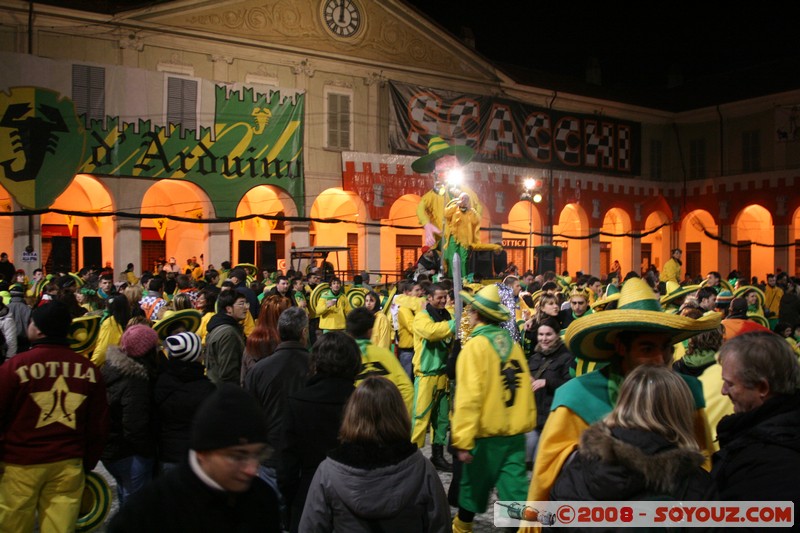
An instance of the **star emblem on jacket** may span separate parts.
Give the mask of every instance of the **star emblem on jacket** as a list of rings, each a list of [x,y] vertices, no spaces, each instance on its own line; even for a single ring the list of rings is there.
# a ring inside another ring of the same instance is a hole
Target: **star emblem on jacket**
[[[72,429],[76,429],[76,421],[75,412],[79,406],[83,403],[87,396],[79,393],[71,392],[67,383],[63,375],[58,377],[49,391],[41,392],[31,393],[31,397],[41,410],[36,426],[37,429],[55,423],[60,423]]]

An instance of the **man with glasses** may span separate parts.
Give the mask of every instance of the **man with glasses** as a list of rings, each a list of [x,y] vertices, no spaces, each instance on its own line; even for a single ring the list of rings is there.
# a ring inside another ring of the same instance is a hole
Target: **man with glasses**
[[[241,364],[245,346],[245,337],[241,323],[245,319],[249,307],[246,297],[241,293],[231,290],[220,292],[217,302],[218,311],[209,321],[207,328],[208,333],[206,339],[206,365],[208,378],[217,385],[227,382],[239,385],[240,380]]]
[[[260,464],[268,458],[271,451],[267,444],[267,429],[264,417],[256,400],[240,387],[223,383],[219,389],[203,402],[194,417],[188,459],[177,468],[168,472],[130,498],[109,525],[108,532],[143,531],[254,531],[281,532],[278,498],[274,490],[258,476]]]

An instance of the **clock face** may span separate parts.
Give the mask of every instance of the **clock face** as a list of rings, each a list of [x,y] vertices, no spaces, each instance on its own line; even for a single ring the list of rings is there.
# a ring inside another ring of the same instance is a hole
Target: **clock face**
[[[352,0],[325,0],[323,6],[323,20],[329,31],[334,35],[340,37],[350,37],[356,34],[362,26],[361,14],[358,5]]]

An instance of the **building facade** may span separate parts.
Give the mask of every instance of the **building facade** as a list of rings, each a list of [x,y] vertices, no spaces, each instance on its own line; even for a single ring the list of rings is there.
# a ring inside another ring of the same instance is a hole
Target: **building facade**
[[[797,91],[677,113],[554,91],[519,83],[400,0],[360,0],[179,0],[111,16],[10,0],[0,7],[0,60],[3,66],[0,101],[0,248],[25,270],[64,263],[72,270],[89,263],[150,269],[157,257],[198,257],[205,266],[229,260],[287,269],[292,247],[346,246],[333,263],[382,274],[390,281],[419,255],[423,235],[416,213],[421,197],[432,187],[432,177],[415,174],[410,167],[433,135],[475,148],[477,158],[464,169],[467,183],[481,198],[485,241],[504,242],[510,259],[522,269],[533,267],[532,246],[552,243],[564,248],[557,269],[605,274],[616,259],[625,271],[663,265],[676,245],[684,249],[684,271],[694,275],[738,269],[744,277],[778,271],[798,272],[800,232],[800,132],[797,128]],[[520,199],[524,179],[537,178],[544,200],[537,204]]]

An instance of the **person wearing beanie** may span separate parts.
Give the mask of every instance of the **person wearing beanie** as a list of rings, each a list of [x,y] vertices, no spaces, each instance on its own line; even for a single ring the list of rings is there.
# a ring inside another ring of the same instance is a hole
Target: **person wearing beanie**
[[[27,350],[30,345],[27,335],[27,328],[30,321],[31,312],[31,308],[25,301],[25,290],[23,286],[19,284],[14,284],[9,288],[10,298],[8,306],[16,328],[17,349],[16,354]]]
[[[195,333],[186,331],[172,335],[165,339],[164,346],[168,358],[165,368],[156,381],[154,392],[154,405],[157,433],[159,471],[163,473],[178,466],[187,456],[191,431],[191,423],[195,413],[204,400],[214,392],[216,388],[205,375],[205,369],[201,361],[202,346],[200,337]]]
[[[154,532],[182,531],[205,532],[227,531],[276,533],[281,531],[279,504],[276,492],[258,476],[260,464],[271,452],[267,444],[267,428],[263,414],[256,400],[247,392],[236,385],[224,383],[202,402],[197,410],[192,425],[189,451],[185,460],[128,500],[109,524],[108,531],[113,533],[149,531]]]
[[[152,390],[156,375],[158,335],[151,327],[139,324],[128,327],[123,333],[118,345],[110,345],[106,353],[106,363],[101,369],[107,385],[109,405],[111,409],[111,427],[108,441],[102,455],[103,464],[116,481],[119,502],[123,505],[129,496],[142,488],[152,477],[155,455],[155,438],[152,427]]]
[[[0,366],[0,457],[4,470],[0,480],[0,531],[33,531],[37,513],[46,526],[40,526],[40,530],[73,531],[78,517],[84,487],[85,473],[92,470],[99,460],[108,431],[109,414],[103,377],[92,363],[70,349],[67,337],[71,321],[67,307],[60,302],[50,302],[33,311],[27,330],[32,349],[17,355]]]

